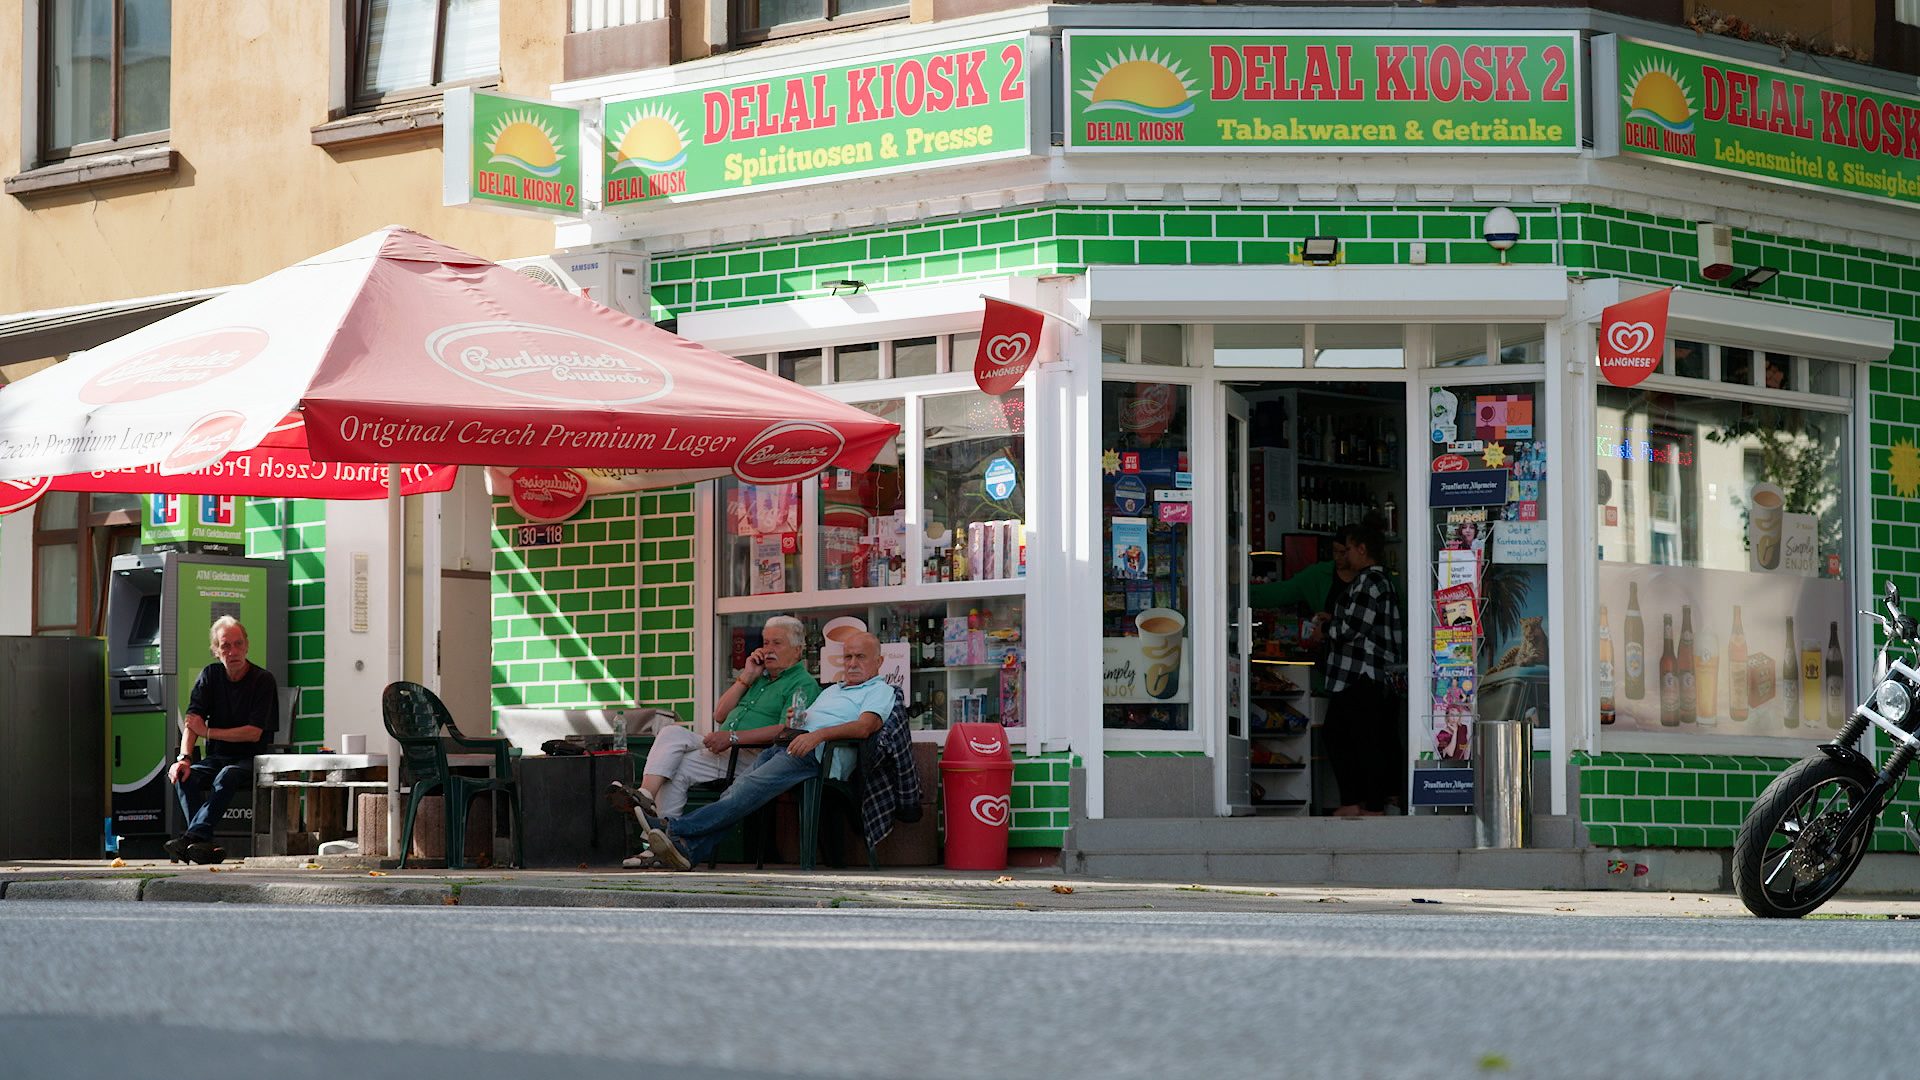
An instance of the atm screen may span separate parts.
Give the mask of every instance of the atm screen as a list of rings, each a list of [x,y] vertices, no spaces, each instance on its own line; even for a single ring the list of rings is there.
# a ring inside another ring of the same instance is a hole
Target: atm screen
[[[157,593],[142,596],[128,636],[127,645],[133,648],[144,648],[158,646],[160,634],[161,597]]]

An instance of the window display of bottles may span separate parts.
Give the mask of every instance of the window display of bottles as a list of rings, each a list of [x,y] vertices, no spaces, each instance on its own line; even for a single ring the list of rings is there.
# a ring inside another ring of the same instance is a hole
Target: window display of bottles
[[[1386,415],[1370,415],[1347,413],[1317,413],[1310,411],[1300,418],[1299,450],[1303,461],[1386,469],[1399,467],[1399,419]]]

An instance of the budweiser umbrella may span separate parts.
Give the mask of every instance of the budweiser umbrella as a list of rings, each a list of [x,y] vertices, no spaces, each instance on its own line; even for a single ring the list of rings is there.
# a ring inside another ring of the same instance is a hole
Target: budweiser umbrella
[[[259,446],[292,410],[304,416],[307,450],[316,461],[664,470],[661,483],[732,473],[749,482],[770,483],[805,478],[832,464],[862,469],[897,431],[897,426],[667,332],[400,227],[389,227],[229,292],[10,385],[0,395],[0,480],[153,467],[162,475],[190,472]]]

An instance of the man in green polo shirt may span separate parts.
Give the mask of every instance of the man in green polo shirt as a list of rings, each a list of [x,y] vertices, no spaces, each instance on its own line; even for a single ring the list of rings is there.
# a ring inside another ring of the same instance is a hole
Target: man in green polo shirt
[[[690,785],[726,777],[733,746],[754,749],[744,760],[751,765],[759,749],[773,743],[781,732],[788,709],[797,693],[809,704],[822,692],[819,684],[800,662],[804,649],[804,625],[796,618],[782,615],[768,618],[763,629],[763,646],[747,656],[744,667],[718,697],[711,720],[711,729],[698,734],[677,724],[660,731],[647,758],[638,797],[650,816],[676,818],[683,812]]]

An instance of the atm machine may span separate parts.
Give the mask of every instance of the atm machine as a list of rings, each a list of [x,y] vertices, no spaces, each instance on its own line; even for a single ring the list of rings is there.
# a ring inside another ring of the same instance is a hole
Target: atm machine
[[[250,661],[272,672],[282,689],[287,688],[287,567],[283,561],[173,550],[116,556],[111,564],[106,628],[112,715],[109,742],[113,827],[128,858],[165,858],[161,843],[184,828],[182,813],[165,774],[177,751],[181,721],[197,673],[212,660],[208,630],[215,619],[229,614],[248,628]],[[250,855],[251,805],[243,798],[230,805],[216,834],[232,856]],[[291,741],[291,717],[282,715],[276,741]]]

